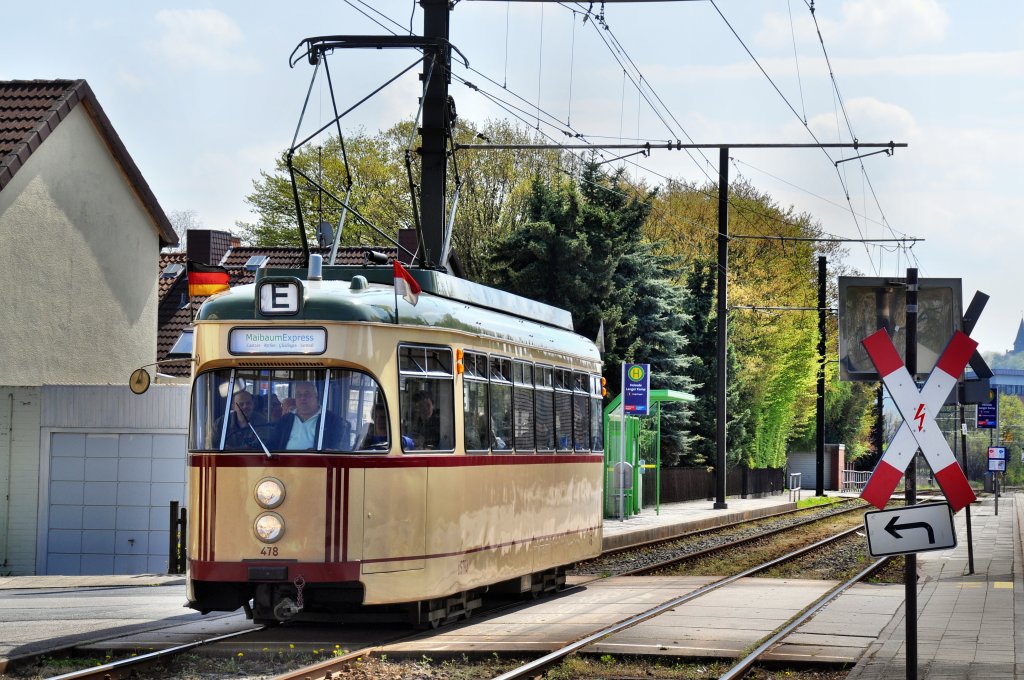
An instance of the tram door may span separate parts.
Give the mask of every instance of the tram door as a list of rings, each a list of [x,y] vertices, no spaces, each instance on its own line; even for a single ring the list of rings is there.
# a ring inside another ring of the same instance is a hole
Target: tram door
[[[426,498],[427,468],[394,469],[370,468],[365,470],[363,533],[363,573],[379,573],[420,569],[424,569],[426,549]],[[403,556],[410,559],[394,560]]]

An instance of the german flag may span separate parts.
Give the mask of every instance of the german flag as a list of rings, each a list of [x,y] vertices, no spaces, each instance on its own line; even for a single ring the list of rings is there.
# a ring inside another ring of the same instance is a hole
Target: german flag
[[[229,274],[225,268],[191,261],[187,261],[187,268],[188,288],[190,297],[205,297],[229,289]]]

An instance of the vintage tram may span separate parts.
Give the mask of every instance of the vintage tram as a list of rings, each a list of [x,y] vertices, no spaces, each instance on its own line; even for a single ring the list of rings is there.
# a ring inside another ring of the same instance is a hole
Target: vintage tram
[[[601,360],[595,344],[573,332],[571,316],[565,311],[430,270],[410,269],[423,291],[414,305],[395,294],[393,266],[337,267],[311,262],[308,270],[261,270],[255,282],[215,296],[203,303],[194,327],[194,374],[189,443],[188,603],[201,612],[244,609],[259,622],[394,614],[431,626],[469,614],[489,588],[534,594],[563,585],[565,565],[599,554],[602,536],[602,452]]]

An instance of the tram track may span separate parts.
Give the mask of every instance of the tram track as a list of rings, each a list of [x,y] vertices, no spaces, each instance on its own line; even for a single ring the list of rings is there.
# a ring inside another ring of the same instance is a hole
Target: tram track
[[[759,541],[765,541],[789,531],[794,531],[812,524],[868,508],[861,504],[807,519],[751,536],[747,536],[712,547],[663,560],[630,570],[620,570],[611,575],[620,576],[646,574],[671,569],[680,563],[688,562]],[[296,680],[300,678],[318,678],[349,677],[345,669],[374,657],[379,658],[387,646],[422,636],[425,632],[418,630],[411,633],[390,637],[383,637],[371,644],[347,653],[337,650],[332,657],[311,666],[306,666],[294,671],[288,670],[273,677],[285,680]],[[661,611],[674,607],[745,577],[770,569],[775,566],[809,553],[860,530],[859,525],[853,528],[789,553],[777,559],[767,561],[752,568],[714,582],[667,604],[652,613],[646,613],[625,622],[620,622],[621,626],[591,639],[593,635],[583,640],[590,640],[580,648],[658,615]],[[232,636],[225,636],[139,656],[102,667],[98,666],[62,676],[59,678],[106,678],[129,677],[133,669],[139,668],[141,664],[161,664],[166,666],[168,660],[179,654],[185,654],[201,645],[211,646],[220,643],[229,649],[218,654],[223,657],[230,657],[238,646],[232,646]],[[523,602],[517,602],[479,612],[484,616],[493,616],[512,608],[522,608]],[[286,666],[278,659],[277,663],[267,663],[265,670],[272,673]],[[570,595],[579,585],[562,590],[563,594]],[[735,529],[749,522],[733,523],[731,528]],[[700,534],[721,533],[721,528],[716,532],[703,530]],[[647,544],[646,548],[650,548],[660,541]],[[669,543],[680,539],[686,536],[670,539]],[[287,631],[289,627],[282,627],[281,632]],[[264,674],[253,677],[272,677]],[[760,518],[754,521],[762,521],[769,518]],[[392,660],[398,656],[391,654]]]
[[[519,680],[523,678],[534,678],[556,664],[598,642],[738,581],[778,566],[845,538],[861,529],[854,527],[807,546],[802,547],[787,554],[710,583],[637,614],[613,623],[571,643],[498,676],[493,680]],[[767,652],[827,604],[854,585],[867,578],[887,562],[884,558],[878,560],[849,580],[840,584],[818,599],[762,641],[754,651],[729,671],[730,675],[721,677],[739,678]]]

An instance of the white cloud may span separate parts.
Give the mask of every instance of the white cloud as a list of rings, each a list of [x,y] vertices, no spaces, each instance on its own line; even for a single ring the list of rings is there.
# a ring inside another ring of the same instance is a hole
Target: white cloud
[[[913,116],[906,108],[883,102],[871,97],[851,98],[845,102],[845,109],[858,140],[876,142],[913,140],[918,134],[918,129]],[[809,119],[808,125],[820,139],[834,139],[837,133],[835,112],[817,114]],[[848,133],[845,122],[840,122],[843,138],[848,140]],[[791,128],[802,127],[798,122],[790,123]],[[791,133],[797,132],[794,128]]]
[[[869,47],[897,44],[906,47],[938,43],[944,38],[950,18],[936,0],[888,0],[881,2],[874,0],[851,0],[842,6],[843,20],[837,28],[845,40],[855,40]]]
[[[939,43],[945,38],[950,18],[936,0],[850,0],[842,5],[840,19],[832,19],[822,13],[818,13],[818,25],[827,48],[839,46],[858,46],[875,49],[885,47],[897,52],[904,49]],[[799,45],[818,45],[818,35],[812,18],[807,11],[794,11],[792,15],[769,12],[762,17],[762,23],[753,40],[760,46],[778,49],[791,48],[794,38]]]
[[[191,9],[187,10],[159,10],[155,18],[164,31],[155,47],[157,52],[175,66],[184,69],[195,68],[218,71],[251,70],[257,65],[253,58],[237,54],[234,50],[244,44],[244,37],[240,28],[229,16],[216,9]]]

